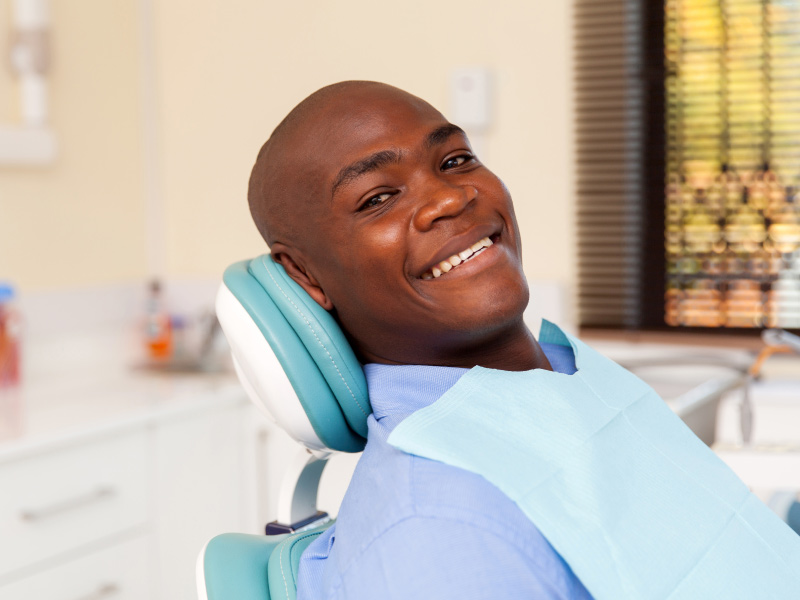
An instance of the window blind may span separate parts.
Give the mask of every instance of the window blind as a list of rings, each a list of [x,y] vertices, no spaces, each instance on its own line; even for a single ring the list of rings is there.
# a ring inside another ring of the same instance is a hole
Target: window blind
[[[579,295],[578,304],[580,325],[636,327],[640,325],[642,256],[640,250],[643,220],[642,126],[643,90],[641,83],[642,59],[642,23],[640,2],[629,0],[575,0],[574,19],[576,172]]]

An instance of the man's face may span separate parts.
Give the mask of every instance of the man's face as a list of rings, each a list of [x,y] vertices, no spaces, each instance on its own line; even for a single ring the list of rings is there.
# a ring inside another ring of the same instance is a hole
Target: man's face
[[[465,134],[427,104],[398,90],[378,88],[349,106],[336,105],[316,115],[313,129],[324,132],[306,143],[295,156],[310,169],[308,180],[315,195],[307,205],[314,215],[306,215],[307,222],[315,226],[306,237],[309,261],[308,268],[334,306],[339,319],[367,361],[454,365],[452,358],[486,343],[497,343],[504,330],[519,323],[529,296],[521,265],[519,236],[510,195],[500,180],[474,157]]]

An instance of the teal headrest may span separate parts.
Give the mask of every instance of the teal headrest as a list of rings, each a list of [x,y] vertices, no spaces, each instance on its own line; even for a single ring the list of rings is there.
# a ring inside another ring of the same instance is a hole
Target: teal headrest
[[[224,285],[244,308],[267,342],[289,380],[314,432],[326,448],[355,453],[363,448],[367,433],[367,417],[371,413],[366,382],[361,366],[341,329],[333,317],[321,307],[267,254],[254,259],[233,264],[225,272],[223,278]],[[254,344],[233,344],[231,329],[220,314],[220,320],[230,341],[238,363],[259,361],[260,357],[244,356]],[[267,406],[282,402],[292,402],[292,398],[259,399]],[[254,372],[258,370],[258,362],[247,369],[238,369],[241,377],[243,371]]]

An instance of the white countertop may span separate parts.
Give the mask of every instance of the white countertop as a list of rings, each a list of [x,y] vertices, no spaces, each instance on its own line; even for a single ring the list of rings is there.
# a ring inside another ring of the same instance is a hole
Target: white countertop
[[[192,412],[235,403],[247,403],[247,397],[233,374],[181,374],[152,372],[131,369],[90,373],[78,373],[73,376],[32,382],[15,390],[2,392],[0,399],[0,463],[94,436],[110,435],[125,429]]]
[[[27,347],[26,381],[17,392],[0,392],[0,462],[28,453],[40,451],[90,435],[98,435],[218,404],[247,403],[246,395],[233,374],[196,374],[157,372],[132,368],[137,360],[129,350],[135,347],[128,332],[105,332],[34,342]],[[707,361],[742,366],[752,361],[753,353],[743,350],[595,340],[589,343],[602,353],[623,364],[667,361],[669,369],[642,367],[635,370],[668,401],[708,378],[724,374],[726,370]],[[800,439],[800,428],[796,419],[800,412],[800,357],[775,356],[765,363],[763,379],[752,387],[757,425],[780,419],[758,419],[765,405],[782,404],[791,409],[793,419],[782,424],[780,438]],[[732,442],[730,435],[735,430],[733,412],[735,393],[726,410],[721,411],[721,439]],[[683,366],[669,364],[672,359],[683,361]]]

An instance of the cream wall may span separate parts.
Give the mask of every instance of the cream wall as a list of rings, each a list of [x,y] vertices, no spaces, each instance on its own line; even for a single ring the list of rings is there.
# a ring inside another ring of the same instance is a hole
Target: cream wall
[[[471,0],[456,3],[415,0],[392,4],[361,0],[333,2],[306,0],[286,2],[172,0],[156,4],[158,71],[164,151],[163,177],[166,202],[168,270],[174,273],[203,275],[220,271],[228,262],[263,250],[246,208],[245,192],[248,175],[257,150],[281,118],[302,98],[324,84],[346,79],[376,79],[402,87],[426,99],[446,112],[448,72],[455,66],[487,65],[496,71],[496,125],[488,140],[488,163],[506,182],[515,198],[524,237],[526,266],[529,276],[571,282],[574,276],[570,104],[571,68],[570,2],[487,2]]]
[[[0,164],[0,278],[15,281],[23,291],[104,284],[140,278],[146,276],[143,189],[143,163],[139,63],[138,4],[136,0],[55,0],[52,4],[53,33],[52,38],[53,66],[50,79],[52,92],[51,121],[61,147],[56,163],[47,167],[10,168]],[[0,87],[4,96],[0,122],[10,124],[19,119],[17,92],[7,73],[7,59],[4,54],[1,64],[4,74]],[[7,51],[11,0],[0,0],[0,49]]]
[[[245,197],[247,178],[256,152],[274,126],[296,102],[320,86],[343,79],[378,79],[409,90],[447,112],[447,80],[452,67],[475,65],[491,67],[496,77],[495,124],[486,141],[488,164],[511,188],[523,232],[526,269],[530,277],[554,279],[571,285],[574,275],[571,139],[571,3],[542,1],[433,3],[415,0],[392,4],[363,1],[159,0],[53,0],[56,50],[53,90],[55,127],[62,145],[62,156],[52,169],[0,172],[0,271],[31,287],[65,286],[140,278],[156,270],[174,277],[215,277],[230,262],[262,251],[264,247],[248,215]],[[143,47],[153,59],[141,61]]]

